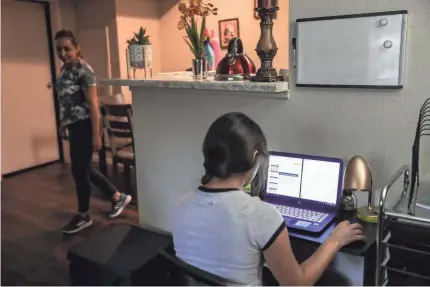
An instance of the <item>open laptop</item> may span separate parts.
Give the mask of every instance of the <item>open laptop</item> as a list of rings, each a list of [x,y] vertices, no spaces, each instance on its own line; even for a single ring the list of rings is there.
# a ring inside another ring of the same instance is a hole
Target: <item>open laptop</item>
[[[284,218],[287,226],[291,228],[305,230],[309,232],[321,232],[336,216],[340,208],[342,186],[343,182],[343,161],[340,159],[316,156],[275,152],[269,152],[268,178],[264,196],[264,201],[276,206]]]

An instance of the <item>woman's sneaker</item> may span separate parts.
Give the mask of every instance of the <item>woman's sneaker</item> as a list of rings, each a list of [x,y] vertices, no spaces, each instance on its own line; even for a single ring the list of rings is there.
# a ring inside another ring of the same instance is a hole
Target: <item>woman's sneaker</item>
[[[110,218],[114,218],[120,215],[124,209],[131,201],[132,197],[123,193],[121,193],[118,201],[113,201],[112,204],[112,209],[109,213],[108,215]]]
[[[66,227],[64,227],[62,231],[66,234],[71,234],[76,233],[92,225],[92,220],[90,216],[91,215],[82,215],[78,214],[68,223]]]

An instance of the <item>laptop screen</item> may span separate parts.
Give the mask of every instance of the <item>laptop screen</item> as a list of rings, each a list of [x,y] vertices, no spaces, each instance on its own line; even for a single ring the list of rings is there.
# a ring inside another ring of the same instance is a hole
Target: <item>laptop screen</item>
[[[341,163],[322,159],[310,159],[298,157],[293,157],[274,155],[270,155],[269,160],[269,166],[267,188],[267,193],[269,194],[309,200],[332,206],[336,205],[340,180],[339,182]]]

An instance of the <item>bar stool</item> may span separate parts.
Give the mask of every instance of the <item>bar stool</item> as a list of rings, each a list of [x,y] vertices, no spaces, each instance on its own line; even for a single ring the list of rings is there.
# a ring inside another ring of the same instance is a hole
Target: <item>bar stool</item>
[[[114,166],[114,172],[118,164],[123,164],[124,173],[124,179],[126,186],[126,192],[132,195],[134,200],[136,200],[136,193],[132,191],[132,187],[131,168],[136,166],[135,165],[134,134],[133,133],[132,114],[131,105],[127,104],[117,105],[104,104],[101,109],[102,109],[103,121],[109,143],[106,149],[110,149]]]

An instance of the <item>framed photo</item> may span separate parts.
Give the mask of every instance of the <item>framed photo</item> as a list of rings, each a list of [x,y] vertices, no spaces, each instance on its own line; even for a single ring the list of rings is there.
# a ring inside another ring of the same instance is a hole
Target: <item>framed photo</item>
[[[239,20],[238,18],[234,18],[232,19],[220,20],[219,23],[219,27],[220,45],[222,49],[226,49],[228,46],[229,42],[232,38],[239,37],[240,37],[240,33]]]
[[[255,10],[257,7],[258,9],[258,0],[254,0],[254,18],[256,19],[260,19],[259,15],[258,14]],[[277,19],[278,10],[276,13],[275,11],[274,18],[275,19]]]

